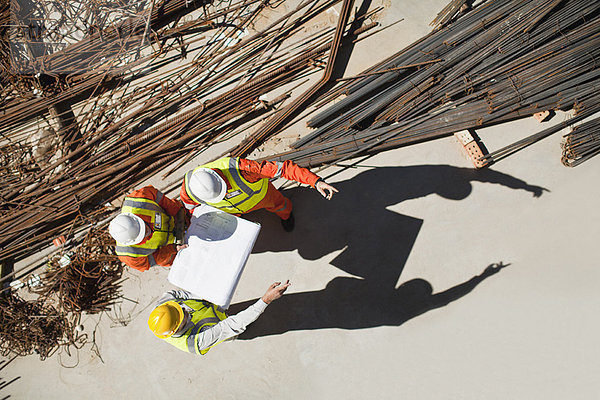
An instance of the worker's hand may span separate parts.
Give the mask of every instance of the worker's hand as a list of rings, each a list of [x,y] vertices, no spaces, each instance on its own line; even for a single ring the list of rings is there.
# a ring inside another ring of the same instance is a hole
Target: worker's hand
[[[178,252],[188,247],[188,244],[184,244],[182,245],[176,245],[176,248],[177,252]]]
[[[175,219],[175,223],[176,225],[181,224],[185,230],[189,227],[191,219],[191,215],[185,207],[181,207],[176,215]]]
[[[271,285],[270,286],[262,297],[262,299],[266,304],[270,304],[273,301],[280,298],[290,285],[289,280],[287,280],[285,284],[282,285],[281,282],[276,282]]]
[[[315,187],[319,192],[324,197],[329,201],[332,197],[334,192],[338,193],[338,190],[331,185],[322,180],[318,180],[315,186]]]

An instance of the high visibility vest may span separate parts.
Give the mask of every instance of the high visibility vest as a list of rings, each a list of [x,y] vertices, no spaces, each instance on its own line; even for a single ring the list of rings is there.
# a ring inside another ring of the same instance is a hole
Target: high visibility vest
[[[118,256],[141,257],[148,256],[155,252],[159,248],[175,241],[174,230],[174,218],[165,213],[162,207],[152,200],[144,198],[132,197],[126,197],[123,203],[121,213],[132,213],[141,216],[149,216],[154,229],[152,236],[145,242],[141,244],[131,245],[125,245],[117,243],[115,251]]]
[[[268,179],[265,178],[253,183],[246,180],[242,175],[239,169],[239,158],[234,158],[226,157],[215,161],[202,165],[186,173],[184,179],[186,192],[190,199],[199,204],[206,204],[232,214],[246,213],[259,203],[266,195],[268,187]],[[194,197],[189,187],[189,181],[193,173],[202,168],[219,169],[226,178],[229,188],[224,199],[217,203],[208,203]]]
[[[190,353],[204,355],[213,347],[221,342],[216,343],[208,348],[200,350],[197,343],[197,334],[225,319],[227,316],[224,312],[220,311],[217,306],[207,301],[189,300],[174,300],[180,304],[185,304],[194,310],[191,314],[191,322],[194,324],[184,332],[183,335],[176,337],[172,336],[163,339],[179,349]]]

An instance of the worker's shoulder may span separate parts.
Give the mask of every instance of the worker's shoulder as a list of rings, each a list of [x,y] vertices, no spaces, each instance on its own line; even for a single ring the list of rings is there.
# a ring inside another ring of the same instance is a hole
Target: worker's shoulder
[[[130,197],[141,197],[151,199],[156,199],[158,191],[158,189],[151,185],[149,185],[133,191],[127,196]]]

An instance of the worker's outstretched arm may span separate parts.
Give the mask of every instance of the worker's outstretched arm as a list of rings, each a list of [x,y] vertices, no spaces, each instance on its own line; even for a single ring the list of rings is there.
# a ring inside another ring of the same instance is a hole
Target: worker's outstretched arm
[[[269,286],[262,298],[246,309],[221,321],[215,325],[197,335],[197,342],[200,350],[206,349],[216,344],[238,335],[245,331],[248,325],[255,321],[264,311],[271,302],[281,297],[290,285],[289,280],[286,283],[276,282]]]
[[[288,180],[292,180],[298,182],[314,187],[319,177],[307,169],[299,166],[290,160],[282,162],[268,161],[257,162],[257,161],[240,158],[238,166],[248,180],[253,181],[264,178],[270,179],[283,177]]]
[[[309,170],[299,166],[290,160],[287,160],[283,162],[263,161],[259,163],[256,161],[240,158],[239,165],[240,170],[244,171],[248,174],[247,178],[250,180],[262,178],[277,178],[282,177],[286,179],[309,185],[317,189],[323,196],[329,200],[335,192],[339,191],[327,183],[320,177]]]

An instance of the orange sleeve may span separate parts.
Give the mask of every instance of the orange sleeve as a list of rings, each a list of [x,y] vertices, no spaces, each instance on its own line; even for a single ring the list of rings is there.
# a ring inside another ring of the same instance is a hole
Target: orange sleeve
[[[171,199],[168,197],[164,195],[159,191],[158,192],[159,196],[159,200],[157,202],[165,211],[168,215],[172,216],[176,216],[179,210],[182,206],[181,203],[176,200]]]
[[[242,172],[245,178],[250,181],[256,181],[265,178],[269,179],[282,177],[286,179],[309,185],[314,187],[319,177],[307,169],[299,166],[290,160],[282,162],[264,161],[260,163],[256,161],[240,158],[239,161],[239,168]]]
[[[153,253],[154,258],[157,264],[160,266],[168,267],[171,266],[177,253],[177,249],[175,244],[170,244],[160,248]]]
[[[150,268],[150,264],[148,258],[149,257],[136,257],[122,256],[118,256],[119,260],[126,264],[128,266],[137,270],[141,271],[145,271],[149,269]]]
[[[156,202],[164,209],[167,214],[171,216],[175,216],[181,207],[181,204],[177,201],[170,198],[162,194],[159,190],[154,187],[149,185],[137,190],[133,191],[128,197],[139,197],[148,199]]]

